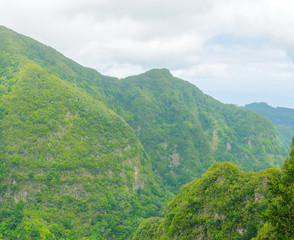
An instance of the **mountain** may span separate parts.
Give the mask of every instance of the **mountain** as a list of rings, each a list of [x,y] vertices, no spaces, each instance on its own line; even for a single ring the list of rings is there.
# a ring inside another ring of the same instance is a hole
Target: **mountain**
[[[202,177],[184,186],[182,190],[169,204],[165,218],[150,218],[141,223],[134,237],[134,240],[157,239],[165,240],[170,239],[251,239],[257,235],[259,229],[262,225],[263,220],[262,216],[269,204],[267,196],[263,191],[269,178],[281,175],[281,171],[277,169],[269,169],[257,173],[241,171],[236,165],[227,162],[213,164]]]
[[[57,51],[34,40],[14,32],[4,27],[0,27],[0,215],[0,233],[4,239],[39,239],[43,238],[56,239],[130,239],[143,218],[164,216],[167,202],[174,194],[178,194],[182,186],[200,176],[215,162],[231,161],[247,171],[256,171],[270,167],[281,166],[286,151],[279,146],[275,128],[268,119],[254,112],[242,109],[236,106],[223,104],[202,92],[192,84],[172,76],[167,69],[154,69],[140,75],[121,79],[105,76],[92,69],[86,68],[65,57]]]
[[[246,171],[258,171],[265,168],[281,166],[287,150],[283,150],[278,145],[276,130],[269,120],[251,111],[244,110],[234,105],[224,104],[204,94],[195,86],[190,83],[174,77],[165,69],[154,69],[140,75],[121,79],[112,79],[102,80],[104,92],[109,102],[108,106],[124,118],[133,129],[151,158],[153,169],[169,190],[178,193],[182,185],[195,179],[196,177],[200,177],[213,162],[232,161]]]
[[[281,107],[274,107],[270,106],[266,103],[262,102],[258,103],[253,103],[245,105],[244,108],[247,109],[252,110],[268,118],[276,125],[284,125],[294,129],[294,109]]]
[[[294,135],[294,109],[279,107],[273,108],[275,107],[270,106],[266,103],[260,102],[262,103],[252,103],[244,106],[244,109],[246,109],[254,111],[270,119],[275,126],[276,127],[278,136],[281,141],[281,144],[287,149],[289,148],[291,141],[291,140]]]
[[[0,137],[1,175],[0,215],[2,239],[13,239],[40,239],[44,237],[50,239],[80,239],[87,236],[91,239],[105,238],[109,239],[128,238],[137,227],[139,218],[160,214],[162,191],[154,179],[149,157],[132,129],[125,121],[102,102],[94,98],[81,87],[84,83],[81,79],[88,79],[84,74],[92,75],[93,71],[85,69],[80,75],[74,70],[83,68],[62,56],[55,51],[28,38],[1,27],[0,36]]]

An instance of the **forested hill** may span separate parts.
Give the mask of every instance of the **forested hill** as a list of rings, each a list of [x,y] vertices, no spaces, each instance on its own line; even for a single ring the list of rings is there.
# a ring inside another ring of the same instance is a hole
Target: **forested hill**
[[[244,109],[246,109],[254,111],[270,119],[275,126],[276,126],[277,132],[283,146],[287,149],[289,148],[291,141],[291,140],[294,135],[294,109],[281,107],[274,107],[270,106],[266,103],[260,102],[262,103],[252,103],[244,106]]]
[[[195,86],[190,83],[174,77],[165,69],[154,69],[143,74],[119,80],[115,79],[102,79],[104,92],[107,97],[110,107],[126,120],[133,129],[151,158],[153,168],[165,185],[176,193],[182,185],[198,177],[215,161],[232,161],[246,171],[252,170],[256,171],[270,167],[281,166],[286,150],[282,150],[277,141],[276,130],[269,120],[251,111],[244,110],[234,105],[224,104],[204,94]]]
[[[263,224],[263,215],[268,207],[269,203],[268,195],[264,194],[265,187],[269,178],[278,177],[282,173],[277,169],[273,169],[265,170],[259,173],[247,173],[242,171],[235,165],[228,162],[213,164],[202,177],[184,186],[182,190],[169,204],[165,218],[150,218],[145,220],[139,227],[135,235],[134,240],[147,240],[151,239],[155,240],[192,239],[236,239],[240,240],[251,239],[257,235],[259,229],[261,229]],[[262,239],[273,239],[271,238],[259,238]]]
[[[244,106],[245,109],[252,110],[270,119],[274,124],[279,125],[284,125],[294,129],[294,109],[281,107],[273,107],[269,105],[266,103],[260,102],[262,103],[254,103],[248,104]]]
[[[184,240],[195,239],[213,239],[260,240],[292,240],[294,232],[293,226],[294,222],[293,216],[294,210],[294,205],[293,198],[294,192],[293,188],[294,178],[294,137],[293,140],[289,157],[283,165],[283,169],[266,169],[258,173],[241,171],[237,166],[229,162],[215,163],[199,178],[184,186],[179,194],[169,203],[167,212],[164,218],[153,217],[145,220],[140,224],[133,239],[136,240],[167,240],[180,239]]]
[[[86,85],[87,91],[96,91],[83,82],[98,74],[91,70],[85,69],[53,50],[30,39],[2,27],[0,31],[0,159],[0,220],[1,224],[0,231],[4,239],[33,239],[66,239],[80,239],[86,237],[90,239],[127,239],[133,234],[140,218],[161,214],[165,205],[165,194],[155,180],[149,157],[132,129],[125,121],[102,102],[95,99],[80,86]],[[85,71],[78,75],[80,69]]]
[[[204,94],[194,85],[174,77],[165,69],[152,70],[140,75],[121,79],[104,76],[92,69],[86,68],[65,57],[53,49],[34,40],[14,32],[4,27],[0,27],[0,220],[0,233],[4,239],[17,239],[18,235],[25,239],[37,239],[44,235],[49,239],[130,239],[142,218],[164,215],[167,200],[171,198],[171,192],[178,193],[183,185],[204,173],[213,162],[232,161],[245,170],[258,170],[273,166],[281,166],[285,152],[278,144],[275,128],[269,120],[251,111],[244,110],[233,105],[225,105]]]

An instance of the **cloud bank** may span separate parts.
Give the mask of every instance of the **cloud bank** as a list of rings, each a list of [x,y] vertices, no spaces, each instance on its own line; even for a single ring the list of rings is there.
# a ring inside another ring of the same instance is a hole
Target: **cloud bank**
[[[294,97],[292,96],[294,71],[294,34],[293,30],[294,22],[292,15],[294,7],[294,2],[283,0],[208,0],[204,1],[196,0],[166,1],[144,0],[140,1],[128,0],[117,1],[111,0],[29,0],[25,1],[17,0],[0,0],[0,24],[19,32],[32,37],[54,48],[83,65],[91,67],[104,74],[122,77],[140,73],[151,68],[168,68],[176,76],[192,82],[206,93],[224,102],[241,105],[255,101],[265,101],[275,106],[280,105],[294,108]]]

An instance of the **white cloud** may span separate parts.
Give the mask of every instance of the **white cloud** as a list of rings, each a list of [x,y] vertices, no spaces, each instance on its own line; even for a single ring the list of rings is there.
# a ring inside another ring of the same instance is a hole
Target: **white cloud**
[[[53,47],[67,56],[84,65],[94,68],[103,73],[123,77],[129,74],[137,74],[150,68],[155,68],[167,67],[176,75],[194,83],[205,92],[212,93],[229,102],[241,104],[237,97],[229,99],[228,91],[241,93],[236,95],[249,102],[255,94],[263,91],[272,97],[272,102],[282,102],[281,97],[285,96],[284,106],[290,98],[294,102],[289,89],[294,89],[293,72],[293,63],[289,60],[294,59],[294,20],[293,16],[294,2],[285,0],[208,0],[204,1],[196,0],[164,0],[160,1],[150,0],[137,1],[133,0],[28,0],[0,0],[0,24],[4,25]],[[217,36],[227,36],[223,39],[217,38]]]

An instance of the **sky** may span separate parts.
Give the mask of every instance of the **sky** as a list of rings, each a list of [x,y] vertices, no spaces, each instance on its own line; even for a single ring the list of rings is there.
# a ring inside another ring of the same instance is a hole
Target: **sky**
[[[102,74],[121,78],[131,75],[136,75],[153,68],[167,68],[175,76],[193,83],[205,93],[225,103],[232,103],[239,106],[254,102],[266,102],[271,105],[294,108],[294,24],[294,1],[290,0],[150,0],[13,0],[0,0],[0,24],[20,33],[33,38],[55,49],[84,66],[93,68]]]

